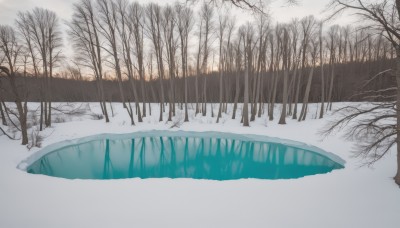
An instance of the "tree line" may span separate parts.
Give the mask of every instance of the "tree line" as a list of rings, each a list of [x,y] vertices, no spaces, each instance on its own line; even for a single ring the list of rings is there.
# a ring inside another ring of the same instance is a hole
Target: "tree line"
[[[370,77],[393,66],[393,60],[387,59],[382,59],[378,61],[366,62],[358,62],[342,64],[337,64],[336,69],[333,92],[333,102],[348,101],[363,101],[363,98],[354,95],[358,88],[362,88],[364,84]],[[54,75],[52,83],[52,95],[53,102],[98,102],[97,85],[96,81],[80,72],[76,66],[69,65]],[[21,85],[20,89],[25,88],[22,84],[26,84],[26,89],[29,90],[28,102],[40,102],[40,92],[41,78],[37,78],[32,76],[23,77],[23,74],[17,74],[17,80]],[[118,82],[110,75],[106,75],[103,80],[105,96],[107,102],[121,102],[118,86]],[[208,77],[206,87],[209,98],[208,102],[215,103],[219,102],[219,93],[218,89],[219,75],[217,71],[212,71],[200,77]],[[316,103],[320,102],[320,95],[321,81],[319,65],[315,71],[315,76],[311,84],[309,99],[310,103]],[[235,74],[225,73],[224,80],[227,90],[224,95],[225,99],[228,104],[233,103],[235,92]],[[192,69],[189,69],[188,80],[188,97],[189,107],[192,108],[195,98],[195,74]],[[149,109],[149,103],[158,103],[159,91],[156,89],[145,89],[146,105]],[[382,87],[390,87],[394,83],[392,79],[383,77],[376,81],[371,85],[370,89],[376,89]],[[243,78],[239,76],[239,95],[238,102],[243,104]],[[156,88],[159,83],[157,80],[145,80],[145,88]],[[5,89],[2,97],[4,101],[9,102],[14,101],[14,96]],[[178,77],[174,82],[178,90],[183,90],[184,84],[183,78]],[[131,87],[128,80],[123,80],[122,85],[124,93],[129,93]],[[183,107],[183,93],[176,92],[176,103]],[[276,103],[282,103],[282,94],[277,90]],[[261,91],[266,91],[268,87],[267,80],[264,80],[261,86]],[[140,91],[140,81],[135,78],[134,82],[136,90]],[[367,101],[378,101],[383,99],[380,97],[371,97]],[[348,68],[352,69],[351,77],[344,73]],[[3,85],[7,85],[8,83],[6,78],[0,78]],[[306,82],[301,82],[300,88],[305,88]],[[265,94],[262,101],[266,104],[267,99]],[[323,71],[327,74],[329,70],[326,66]],[[165,88],[169,80],[163,80]],[[278,81],[278,88],[281,87],[282,81]],[[303,100],[303,94],[299,94],[299,99]],[[143,102],[140,96],[138,101]]]
[[[347,85],[347,90],[344,94],[348,80],[356,83],[392,65],[396,51],[384,35],[368,28],[335,25],[331,26],[310,16],[293,20],[289,23],[274,23],[270,17],[264,13],[255,14],[252,21],[240,23],[226,11],[215,9],[212,5],[204,4],[196,11],[183,4],[164,5],[131,3],[126,0],[82,0],[73,5],[73,14],[67,25],[68,38],[72,44],[74,55],[71,60],[62,55],[62,38],[59,17],[50,10],[39,8],[18,13],[14,25],[0,25],[1,74],[7,76],[1,82],[3,90],[0,94],[2,100],[1,113],[4,124],[8,109],[4,101],[6,97],[16,102],[17,111],[13,113],[19,121],[15,125],[21,129],[23,145],[27,143],[27,102],[33,93],[40,103],[40,130],[52,124],[52,102],[58,90],[54,85],[56,81],[60,84],[60,77],[70,77],[79,82],[75,88],[84,92],[89,85],[101,107],[106,122],[110,121],[107,101],[116,100],[122,102],[132,124],[142,121],[151,112],[149,102],[159,103],[159,121],[163,121],[163,113],[168,112],[168,121],[172,120],[177,108],[183,108],[185,115],[184,121],[188,121],[188,103],[193,103],[196,115],[207,115],[207,103],[217,102],[216,123],[227,110],[228,102],[233,104],[232,120],[238,117],[244,126],[261,117],[265,109],[269,120],[279,118],[279,124],[286,124],[286,117],[304,121],[307,117],[309,101],[320,103],[318,117],[323,118],[325,112],[332,109],[332,102],[347,99],[351,94],[351,86]],[[278,102],[283,104],[278,118],[273,114]],[[390,84],[390,80],[375,82],[374,87]],[[32,87],[26,80],[35,81],[36,86]]]

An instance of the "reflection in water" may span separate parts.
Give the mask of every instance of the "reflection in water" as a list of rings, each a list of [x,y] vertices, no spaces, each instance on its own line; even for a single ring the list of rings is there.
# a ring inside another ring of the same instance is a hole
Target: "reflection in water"
[[[138,177],[143,178],[160,178],[164,177],[175,178],[185,178],[223,180],[228,180],[244,178],[277,179],[299,178],[303,176],[329,172],[335,169],[343,168],[343,166],[320,154],[311,151],[276,143],[244,141],[234,139],[198,137],[140,137],[136,138],[112,140],[108,139],[92,141],[62,148],[46,155],[29,167],[28,172],[72,179],[76,178],[85,179],[113,179]]]

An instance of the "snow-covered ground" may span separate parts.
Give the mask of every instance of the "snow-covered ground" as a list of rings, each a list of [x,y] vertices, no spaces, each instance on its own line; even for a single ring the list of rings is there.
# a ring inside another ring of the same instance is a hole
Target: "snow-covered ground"
[[[329,115],[321,120],[315,118],[316,105],[309,105],[308,121],[300,122],[287,118],[287,125],[278,125],[279,108],[276,109],[276,119],[270,123],[264,115],[252,122],[250,127],[242,127],[239,120],[231,120],[231,106],[218,125],[215,118],[195,116],[191,105],[188,123],[184,123],[178,128],[170,128],[175,123],[158,122],[158,105],[154,104],[152,109],[153,115],[145,118],[143,122],[131,127],[129,117],[121,104],[113,103],[115,116],[111,118],[111,123],[107,123],[103,120],[95,120],[89,114],[78,117],[60,117],[57,122],[40,134],[45,137],[42,147],[60,141],[103,133],[126,133],[135,131],[155,129],[164,130],[217,131],[245,134],[258,134],[289,139],[311,144],[338,155],[346,160],[346,168],[330,173],[289,180],[265,180],[247,179],[228,181],[219,181],[184,179],[138,179],[106,180],[71,180],[40,175],[29,174],[16,168],[20,162],[41,148],[34,148],[29,150],[18,141],[11,141],[5,136],[0,136],[0,227],[8,228],[17,227],[58,227],[224,227],[362,227],[397,227],[400,222],[400,190],[393,182],[396,166],[394,151],[376,164],[373,168],[360,167],[360,161],[352,156],[351,151],[354,144],[343,140],[340,133],[324,139],[317,133],[333,116]],[[95,113],[101,113],[98,103],[90,103],[91,110]],[[183,120],[183,113],[179,109],[174,121]],[[29,103],[30,110],[36,109],[38,104]],[[216,115],[218,106],[214,105]],[[336,107],[343,104],[333,104]]]

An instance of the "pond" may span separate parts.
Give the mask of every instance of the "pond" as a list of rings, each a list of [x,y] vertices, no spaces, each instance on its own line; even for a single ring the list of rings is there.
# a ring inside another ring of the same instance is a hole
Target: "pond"
[[[254,135],[240,135],[228,133],[214,132],[155,131],[148,131],[121,135],[105,134],[74,140],[67,141],[49,146],[36,153],[20,164],[18,167],[33,174],[40,174],[71,179],[110,179],[133,178],[185,178],[219,180],[232,180],[246,178],[269,179],[285,179],[298,178],[310,175],[327,173],[333,170],[343,168],[345,162],[339,157],[316,147],[293,141]]]

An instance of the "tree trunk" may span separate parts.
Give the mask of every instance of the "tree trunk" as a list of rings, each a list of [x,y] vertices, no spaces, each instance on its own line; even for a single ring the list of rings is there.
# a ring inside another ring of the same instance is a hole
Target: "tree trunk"
[[[163,110],[164,100],[164,96],[163,81],[161,77],[161,75],[159,76],[160,88],[161,93],[160,98],[160,111],[159,122],[162,122],[163,120],[163,114],[164,108]]]
[[[104,92],[104,88],[102,80],[102,78],[99,78],[99,88],[100,86],[99,91],[100,89],[101,102],[103,107],[105,118],[106,123],[110,122],[109,121],[109,117],[106,105],[105,97]]]
[[[51,103],[52,97],[51,90],[52,90],[50,81],[51,81],[52,76],[50,75],[49,81],[49,85],[48,90],[49,90],[48,95],[49,93],[48,98],[48,113],[47,126],[50,127],[51,125],[51,118],[52,120],[51,116],[52,112],[51,113],[52,101]]]
[[[26,101],[23,107],[22,102],[22,101],[16,85],[14,72],[11,69],[11,73],[8,75],[12,91],[15,97],[15,103],[17,107],[18,115],[18,119],[20,123],[22,139],[22,145],[24,145],[28,144],[27,125],[26,120],[28,108],[27,110],[27,105]]]
[[[142,116],[145,117],[146,117],[146,97],[144,85],[144,77],[142,76],[140,80],[141,80],[141,86],[142,102]]]
[[[335,60],[334,62],[334,57],[332,57],[331,64],[331,74],[329,86],[328,99],[327,104],[328,102],[327,106],[327,110],[331,111],[332,105],[332,101],[333,87],[334,77],[335,75],[334,70],[334,66]]]
[[[258,69],[257,72],[255,80],[255,87],[253,88],[255,92],[253,94],[253,104],[251,112],[251,116],[250,121],[254,121],[257,111],[257,106],[259,97],[260,83],[260,69]],[[260,60],[259,61],[260,63]]]
[[[223,29],[225,28],[220,29],[220,36],[219,57],[219,108],[216,122],[219,123],[219,119],[222,117],[223,93],[223,55],[222,50],[224,49],[222,48],[223,42]]]
[[[235,119],[236,115],[238,99],[239,97],[239,89],[240,91],[239,82],[239,77],[240,71],[239,69],[237,73],[236,71],[236,79],[235,86],[236,84],[235,90],[235,94],[233,110],[232,119]]]
[[[27,126],[27,116],[28,110],[27,105],[27,101],[25,101],[24,105],[22,108],[22,103],[19,104],[21,104],[22,112],[22,117],[20,117],[21,126],[22,136],[22,145],[24,145],[28,144]]]
[[[188,101],[187,96],[188,98],[187,82],[187,78],[184,73],[184,95],[185,109],[185,113],[184,122],[189,122],[188,113]]]
[[[222,105],[223,101],[222,103],[223,95],[223,85],[222,87],[223,81],[223,70],[221,65],[220,67],[219,84],[219,107],[217,117],[217,121],[215,122],[219,123],[219,118],[223,117],[222,116]],[[220,58],[220,61],[222,61],[222,58]],[[220,55],[222,55],[221,52]],[[222,65],[222,63],[219,64]]]
[[[41,96],[40,105],[40,131],[44,130],[43,129],[43,125],[44,111],[44,107],[43,96]]]
[[[307,112],[308,103],[311,86],[315,64],[314,64],[310,71],[306,88],[301,111],[298,121],[302,121],[305,120]]]
[[[322,28],[323,24],[321,23],[319,38],[319,43],[320,47],[319,51],[320,57],[320,61],[321,79],[321,105],[319,117],[321,119],[323,118],[324,112],[325,93],[325,83],[324,70],[323,65],[324,67],[323,58],[323,43],[322,32]]]
[[[249,64],[245,63],[246,65],[245,73],[244,84],[244,98],[243,115],[243,126],[249,126],[248,108],[249,96],[248,86],[249,82],[248,77],[248,72],[249,70],[247,65]]]
[[[263,91],[264,79],[263,70],[261,73],[261,76],[259,88],[259,102],[258,115],[256,115],[260,118],[262,114],[263,102]]]
[[[245,55],[244,62],[245,66],[244,83],[244,101],[242,114],[243,122],[243,126],[249,126],[248,106],[249,98],[249,69],[251,65],[250,64],[250,56],[251,52],[250,48],[251,44],[251,41],[248,37],[247,40],[245,48]],[[249,34],[246,35],[249,36]]]
[[[397,115],[397,140],[396,138],[397,144],[397,172],[394,178],[396,184],[400,186],[400,139],[400,47],[397,47],[396,50],[397,50],[396,67],[396,71],[397,91],[396,109]]]
[[[199,102],[199,93],[198,89],[199,85],[198,87],[199,74],[200,74],[199,70],[197,70],[197,73],[195,77],[195,99],[196,105],[195,110],[196,108],[195,113],[196,116],[200,111]]]
[[[284,70],[283,86],[282,109],[280,119],[278,123],[279,124],[286,124],[286,120],[285,122],[286,116],[286,110],[288,94],[287,89],[288,91],[288,76],[289,70],[287,69]]]
[[[290,83],[288,91],[288,99],[289,107],[288,114],[290,117],[293,113],[293,102],[295,94],[295,87],[297,75],[297,69],[298,71],[297,64],[298,63],[294,63],[294,67],[290,82]]]
[[[207,93],[206,88],[207,80],[206,76],[202,76],[204,77],[203,92],[203,101],[202,116],[206,116],[207,110],[207,95],[206,97]]]
[[[320,64],[321,70],[321,105],[319,117],[320,119],[323,118],[324,112],[325,93],[325,81],[324,74],[323,70],[324,72],[322,56],[321,54],[321,66]]]
[[[272,95],[270,107],[269,114],[269,119],[271,122],[274,118],[274,108],[276,99],[277,89],[278,82],[279,76],[279,71],[277,68],[273,73]]]
[[[200,112],[199,97],[199,86],[200,68],[200,58],[201,52],[202,34],[202,25],[201,23],[200,25],[199,38],[199,42],[197,55],[196,64],[196,68],[195,85],[195,96],[196,108],[195,115],[196,115]],[[202,23],[202,21],[200,22]]]
[[[131,125],[135,125],[133,117],[133,112],[131,104],[131,102],[128,98],[127,103],[129,105],[126,105],[126,109],[128,113],[131,120]]]
[[[5,127],[7,124],[5,116],[3,109],[3,103],[1,97],[0,100],[0,112],[2,120],[2,123]]]

